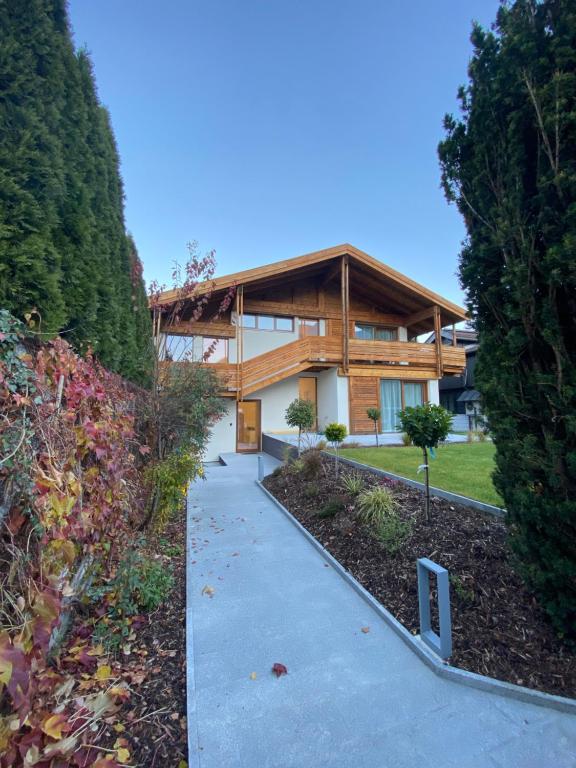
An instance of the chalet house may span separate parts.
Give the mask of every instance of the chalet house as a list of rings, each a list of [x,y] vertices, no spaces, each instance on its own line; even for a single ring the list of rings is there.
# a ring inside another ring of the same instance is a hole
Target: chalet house
[[[288,433],[284,410],[297,396],[315,403],[318,431],[331,421],[345,424],[351,436],[372,433],[374,426],[365,413],[370,406],[381,409],[381,432],[394,432],[398,424],[397,412],[405,406],[439,401],[439,380],[445,375],[461,375],[466,365],[463,347],[417,343],[418,336],[465,320],[464,310],[351,245],[346,244],[222,277],[196,289],[195,297],[184,303],[177,324],[165,326],[160,314],[156,332],[164,334],[167,359],[182,365],[186,359],[201,360],[207,349],[212,352],[207,362],[220,376],[223,397],[227,400],[226,415],[214,426],[206,458],[213,461],[223,452],[260,451],[263,433]],[[224,314],[215,313],[224,295],[235,287],[235,299]],[[208,299],[200,320],[192,319],[195,304],[203,291]],[[160,296],[159,308],[174,302],[175,292],[166,292]]]

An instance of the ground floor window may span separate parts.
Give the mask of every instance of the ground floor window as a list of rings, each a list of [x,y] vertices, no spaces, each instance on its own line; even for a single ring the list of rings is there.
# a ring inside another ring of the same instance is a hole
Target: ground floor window
[[[381,423],[381,427],[382,431],[387,432],[395,431],[399,425],[398,412],[409,406],[413,407],[424,403],[425,399],[425,384],[422,382],[407,382],[399,380],[394,380],[382,379],[380,383]]]

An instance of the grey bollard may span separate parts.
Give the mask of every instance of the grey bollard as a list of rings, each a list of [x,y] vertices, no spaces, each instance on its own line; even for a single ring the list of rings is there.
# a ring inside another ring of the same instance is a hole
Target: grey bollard
[[[419,558],[417,562],[418,588],[420,623],[420,633],[422,641],[444,660],[448,659],[452,652],[451,617],[449,586],[449,575],[446,569],[427,558]],[[431,625],[429,583],[430,573],[436,574],[437,583],[439,620],[439,636],[433,631]]]
[[[264,463],[263,456],[259,455],[258,456],[258,478],[259,482],[262,482],[264,478]]]

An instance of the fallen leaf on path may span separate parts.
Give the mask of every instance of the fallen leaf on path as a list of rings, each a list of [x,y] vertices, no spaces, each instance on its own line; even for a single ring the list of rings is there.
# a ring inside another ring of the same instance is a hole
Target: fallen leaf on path
[[[208,585],[205,585],[201,593],[203,595],[205,594],[212,598],[215,592],[214,588]]]
[[[250,675],[250,679],[252,680],[256,680],[257,678],[257,674],[256,672],[252,672]]]
[[[278,678],[288,673],[286,666],[280,663],[274,663],[272,667],[272,673],[276,675],[277,679]]]
[[[366,634],[370,632],[370,627],[366,626],[367,627],[362,627],[361,630],[362,633]]]

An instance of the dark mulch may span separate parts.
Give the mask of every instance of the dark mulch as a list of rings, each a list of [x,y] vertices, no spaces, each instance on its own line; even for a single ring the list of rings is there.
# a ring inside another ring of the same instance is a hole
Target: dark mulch
[[[419,627],[417,593],[416,558],[427,557],[447,568],[451,579],[453,645],[451,664],[483,675],[559,695],[576,697],[576,656],[558,639],[532,594],[525,587],[513,567],[512,557],[506,545],[506,526],[501,520],[438,498],[432,500],[432,523],[424,521],[424,498],[421,492],[399,483],[390,488],[399,503],[399,517],[412,523],[411,534],[394,556],[389,555],[372,531],[358,520],[354,510],[354,500],[336,486],[332,461],[326,458],[316,479],[308,479],[285,468],[278,474],[266,478],[264,485],[322,544],[338,561],[410,631],[416,633]],[[344,499],[345,509],[332,518],[319,518],[316,513],[337,493]],[[368,485],[382,484],[384,479],[370,472],[360,471]],[[352,471],[344,465],[340,474]]]
[[[131,683],[132,695],[120,718],[127,730],[122,734],[130,741],[131,763],[148,768],[177,768],[180,762],[187,760],[185,636],[185,532],[186,528],[185,511],[180,514],[169,526],[161,537],[170,543],[169,555],[163,555],[166,565],[174,570],[175,585],[168,599],[158,610],[144,619],[144,623],[137,631],[137,648],[133,651],[136,657],[132,663],[134,671]]]

